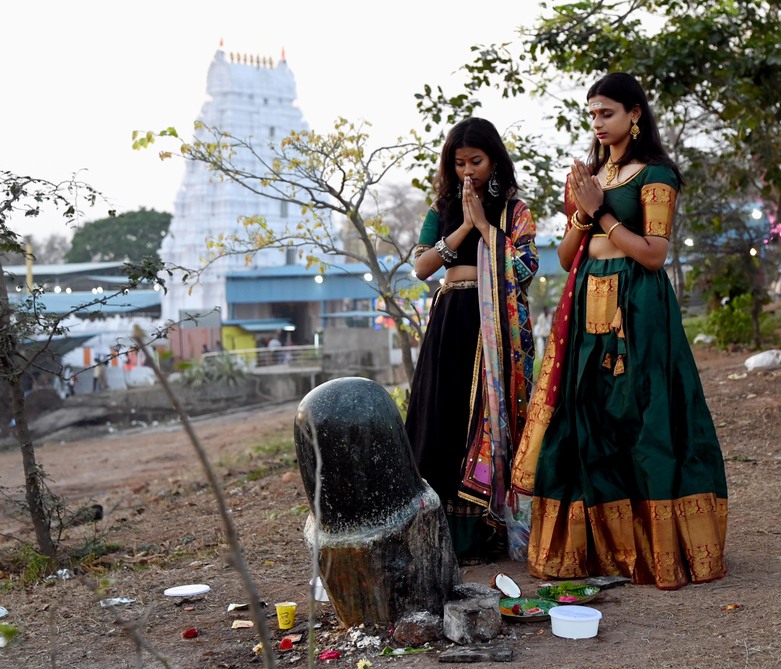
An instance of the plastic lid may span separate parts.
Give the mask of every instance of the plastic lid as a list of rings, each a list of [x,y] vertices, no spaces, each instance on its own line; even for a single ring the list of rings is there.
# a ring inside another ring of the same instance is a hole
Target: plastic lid
[[[560,605],[550,609],[549,616],[562,620],[573,621],[583,621],[598,620],[602,618],[602,614],[599,610],[589,607],[574,605]]]
[[[207,585],[203,584],[192,584],[188,585],[185,585],[169,588],[164,591],[164,595],[171,597],[184,597],[201,595],[209,592],[211,588]]]

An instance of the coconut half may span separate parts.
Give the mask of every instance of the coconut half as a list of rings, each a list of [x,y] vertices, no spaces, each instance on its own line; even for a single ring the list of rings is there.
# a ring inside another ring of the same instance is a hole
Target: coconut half
[[[490,584],[492,588],[499,590],[506,598],[519,598],[521,595],[521,589],[512,578],[503,573],[497,573],[492,579]]]

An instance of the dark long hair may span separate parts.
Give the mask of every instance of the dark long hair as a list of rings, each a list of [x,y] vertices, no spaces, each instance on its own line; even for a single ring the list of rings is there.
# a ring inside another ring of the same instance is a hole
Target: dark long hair
[[[628,113],[636,106],[640,108],[641,115],[637,123],[640,129],[638,137],[629,141],[626,151],[617,164],[620,168],[633,160],[647,164],[661,164],[670,167],[675,173],[680,184],[683,185],[683,178],[677,166],[664,149],[655,119],[644,90],[637,80],[631,75],[621,72],[614,72],[606,75],[592,85],[587,94],[587,101],[598,94],[620,103]],[[606,162],[610,152],[600,150],[601,146],[598,139],[594,137],[587,162],[595,175]]]
[[[500,194],[496,197],[491,196],[486,190],[483,204],[487,220],[497,222],[507,200],[513,198],[519,190],[514,165],[499,133],[492,123],[482,118],[471,117],[457,123],[448,133],[441,152],[438,172],[434,183],[438,210],[446,214],[450,220],[463,218],[462,205],[457,193],[460,182],[456,173],[455,162],[455,150],[466,147],[480,149],[485,153],[494,165],[497,179],[500,185]]]

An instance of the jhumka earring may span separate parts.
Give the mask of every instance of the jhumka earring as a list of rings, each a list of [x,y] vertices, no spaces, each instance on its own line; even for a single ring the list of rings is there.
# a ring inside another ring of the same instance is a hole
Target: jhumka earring
[[[457,187],[457,195],[458,199],[462,199],[462,185],[460,182]]]
[[[638,137],[640,133],[640,129],[637,123],[637,121],[634,121],[633,124],[630,129],[630,133],[632,137],[633,140],[637,140]]]
[[[488,183],[488,193],[493,197],[498,197],[500,194],[500,184],[497,177],[495,168]]]

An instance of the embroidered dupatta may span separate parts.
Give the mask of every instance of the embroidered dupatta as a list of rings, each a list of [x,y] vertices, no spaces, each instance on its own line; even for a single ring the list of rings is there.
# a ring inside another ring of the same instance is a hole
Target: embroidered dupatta
[[[481,317],[481,329],[473,373],[470,426],[460,497],[485,507],[494,521],[503,523],[513,449],[524,423],[527,409],[528,387],[527,370],[533,350],[529,343],[525,349],[522,335],[526,332],[531,343],[530,319],[523,295],[539,265],[539,257],[534,240],[536,229],[529,209],[522,201],[514,203],[510,230],[506,224],[508,206],[503,211],[499,227],[491,227],[489,245],[482,238],[478,245],[478,298]],[[482,397],[475,397],[481,380]]]
[[[574,303],[574,292],[577,273],[590,237],[584,235],[569,272],[563,292],[552,320],[551,331],[547,341],[538,379],[534,389],[525,425],[513,460],[510,504],[517,509],[521,497],[533,495],[534,484],[537,462],[544,436],[559,400],[563,364],[569,344],[571,315]],[[570,218],[577,208],[569,176],[566,181],[564,202],[567,221],[566,233],[571,228]]]

